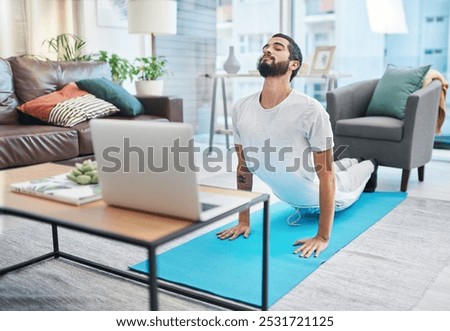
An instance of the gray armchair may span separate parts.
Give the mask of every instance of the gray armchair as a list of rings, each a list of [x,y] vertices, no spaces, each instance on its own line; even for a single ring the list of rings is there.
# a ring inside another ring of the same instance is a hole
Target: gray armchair
[[[376,158],[380,165],[403,169],[400,190],[406,192],[411,169],[418,168],[418,175],[419,181],[424,181],[424,167],[431,159],[441,87],[441,82],[437,80],[432,81],[429,85],[409,95],[407,101],[403,120],[391,117],[381,116],[366,116],[366,111],[378,81],[377,79],[359,82],[327,92],[327,112],[329,113],[334,135],[336,159],[347,157],[361,157],[365,159]]]

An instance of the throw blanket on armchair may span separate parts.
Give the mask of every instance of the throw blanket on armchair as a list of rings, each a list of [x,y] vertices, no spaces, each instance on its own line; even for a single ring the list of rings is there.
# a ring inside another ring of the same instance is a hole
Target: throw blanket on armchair
[[[438,117],[436,125],[436,134],[441,134],[441,128],[443,124],[445,119],[446,105],[446,96],[449,84],[442,74],[434,69],[430,69],[424,78],[423,83],[424,87],[431,83],[432,81],[436,79],[440,80],[442,84],[442,88],[440,98]]]

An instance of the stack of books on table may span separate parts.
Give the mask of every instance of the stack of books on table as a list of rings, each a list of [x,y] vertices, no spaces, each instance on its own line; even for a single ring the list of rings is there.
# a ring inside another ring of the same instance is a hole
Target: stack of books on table
[[[12,184],[11,187],[12,191],[66,203],[74,205],[79,205],[102,199],[101,190],[99,184],[80,185],[67,178],[68,173],[60,175],[43,178]]]

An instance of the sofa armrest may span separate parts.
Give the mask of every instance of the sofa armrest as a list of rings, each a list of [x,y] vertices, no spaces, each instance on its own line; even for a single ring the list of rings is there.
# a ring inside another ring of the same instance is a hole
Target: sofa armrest
[[[327,102],[327,111],[330,116],[330,120],[334,131],[336,122],[341,119],[354,118],[365,116],[367,108],[369,104],[375,89],[378,82],[378,78],[373,80],[367,80],[355,83],[327,92],[326,96]]]
[[[151,115],[158,116],[165,118],[172,122],[183,122],[183,106],[182,99],[180,98],[164,96],[137,96],[137,97],[143,105],[145,110],[145,114]]]

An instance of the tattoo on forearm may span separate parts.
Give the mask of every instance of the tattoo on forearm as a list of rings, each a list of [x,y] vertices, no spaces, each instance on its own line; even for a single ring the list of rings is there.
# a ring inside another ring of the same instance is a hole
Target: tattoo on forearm
[[[244,174],[240,173],[242,174],[237,174],[237,186],[239,190],[243,190],[250,191],[252,190],[252,175],[248,173]]]
[[[246,181],[246,177],[243,175],[237,175],[237,179],[238,183],[245,183]]]

